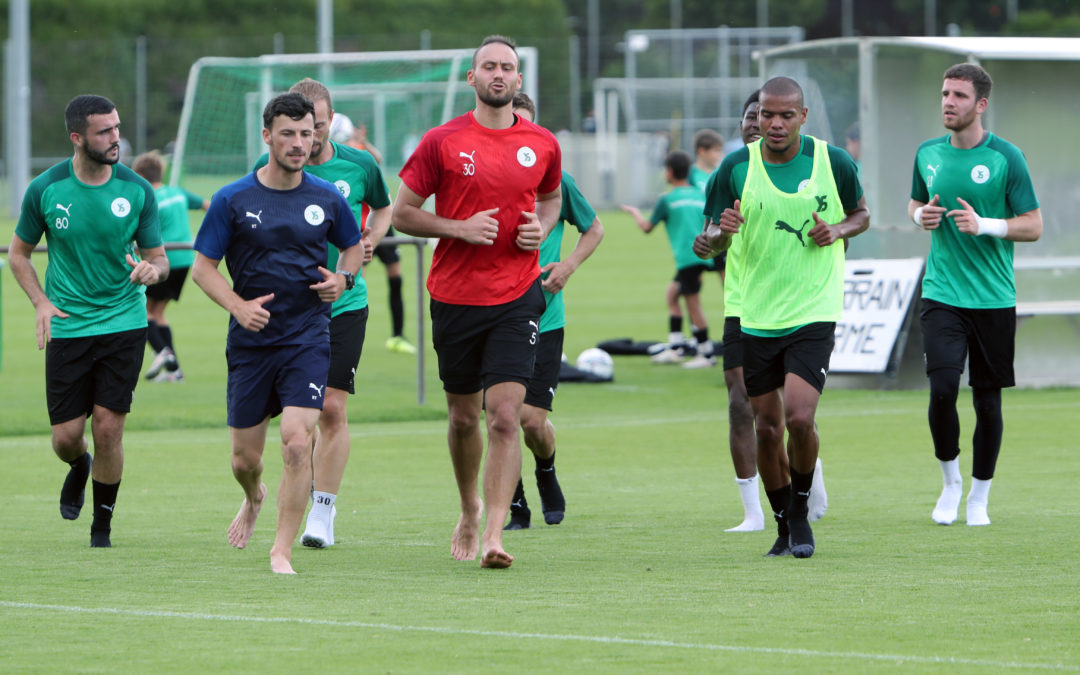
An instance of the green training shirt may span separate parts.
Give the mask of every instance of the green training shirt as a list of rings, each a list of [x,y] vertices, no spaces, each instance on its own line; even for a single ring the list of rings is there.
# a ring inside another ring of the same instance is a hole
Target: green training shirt
[[[702,169],[695,164],[691,164],[690,173],[688,178],[690,183],[694,186],[703,191],[705,191],[706,187],[711,175],[711,173]]]
[[[949,143],[950,135],[925,141],[917,150],[914,166],[911,198],[926,203],[938,194],[939,205],[949,210],[960,209],[959,197],[971,205],[979,216],[1006,219],[1039,208],[1024,155],[1016,146],[990,133],[983,142],[971,149],[957,149]],[[987,235],[971,235],[960,232],[951,218],[944,218],[940,226],[931,231],[931,246],[922,285],[922,297],[958,307],[977,309],[1009,308],[1016,305],[1016,297],[1013,264],[1014,242]]]
[[[143,250],[163,245],[153,187],[124,164],[113,164],[110,180],[99,186],[85,185],[75,176],[72,159],[54,165],[32,181],[25,192],[20,217],[14,233],[27,244],[36,245],[44,234],[49,250],[44,289],[49,300],[60,310],[68,314],[68,318],[52,317],[51,336],[57,338],[69,338],[108,334],[146,327],[145,286],[130,282],[131,267],[126,260],[126,254],[138,255],[133,240]]]
[[[562,175],[562,203],[559,219],[539,249],[539,264],[541,268],[548,264],[561,261],[561,246],[565,222],[571,224],[582,234],[588,230],[596,218],[596,213],[580,191],[572,177],[564,171]],[[547,302],[546,310],[541,316],[538,332],[542,333],[565,327],[565,308],[561,291],[553,295],[545,290],[544,295]]]
[[[328,140],[334,149],[333,157],[321,165],[305,165],[304,170],[335,185],[346,200],[362,230],[365,225],[363,221],[363,208],[365,204],[372,209],[383,208],[390,205],[388,190],[383,176],[371,153]],[[354,289],[346,291],[332,305],[331,316],[336,316],[346,311],[362,309],[368,306],[367,287],[361,271],[356,277]],[[332,245],[328,247],[328,269],[335,271],[340,251]],[[268,163],[268,154],[263,154],[253,168],[257,170]]]
[[[157,202],[162,238],[165,243],[193,243],[188,214],[189,210],[201,209],[203,202],[202,198],[177,186],[165,185],[154,190]],[[194,251],[185,249],[166,250],[171,269],[190,267],[194,260]]]
[[[703,224],[704,193],[698,188],[691,185],[675,187],[660,197],[650,217],[650,222],[654,225],[664,223],[677,270],[706,263],[693,253],[693,241],[702,230]]]

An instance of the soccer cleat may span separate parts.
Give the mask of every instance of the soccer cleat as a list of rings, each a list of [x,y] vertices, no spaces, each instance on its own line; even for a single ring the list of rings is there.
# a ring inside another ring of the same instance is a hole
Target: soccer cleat
[[[791,555],[792,553],[789,547],[789,535],[780,535],[777,538],[772,547],[765,555],[765,557],[781,557]]]
[[[93,460],[89,452],[82,454],[71,467],[64,481],[60,497],[60,513],[64,519],[73,520],[78,518],[85,501],[86,483],[91,472]]]
[[[152,362],[150,367],[145,374],[145,379],[153,381],[161,381],[155,379],[168,368],[172,365],[171,370],[176,370],[176,357],[172,350],[168,347],[164,347],[161,351],[156,354]]]
[[[106,548],[111,547],[111,541],[110,537],[111,529],[99,529],[97,530],[91,529],[90,547],[97,548],[97,547]]]
[[[503,529],[506,530],[514,530],[529,529],[531,522],[531,511],[528,506],[524,493],[523,483],[520,477],[510,507],[510,519]]]
[[[813,555],[815,548],[815,542],[811,527],[808,520],[805,518],[793,518],[788,521],[789,533],[789,545],[792,555],[797,558],[808,558]]]
[[[949,525],[955,522],[958,516],[958,511],[959,505],[962,495],[962,483],[950,483],[945,485],[932,513],[932,518],[934,522],[942,525]]]
[[[827,493],[825,487],[822,465],[820,458],[818,458],[815,468],[814,475],[808,500],[808,521],[815,522],[821,519],[825,515],[828,505]]]
[[[987,503],[972,502],[969,498],[966,508],[966,524],[969,526],[989,526],[991,522],[988,516],[987,507]]]
[[[163,369],[150,381],[155,382],[180,382],[184,381],[184,376],[183,372],[179,367],[174,370]]]
[[[713,356],[706,356],[701,354],[697,354],[693,358],[681,364],[683,369],[700,369],[714,367],[717,363],[717,359]]]
[[[386,341],[386,348],[391,351],[404,354],[415,354],[417,350],[415,346],[411,344],[408,340],[401,336],[393,336]]]
[[[672,347],[664,350],[650,357],[650,362],[657,364],[674,364],[681,363],[684,358],[682,351],[677,347]]]
[[[536,469],[535,474],[545,522],[550,525],[558,524],[562,522],[565,512],[565,499],[555,473],[554,465],[549,469]]]

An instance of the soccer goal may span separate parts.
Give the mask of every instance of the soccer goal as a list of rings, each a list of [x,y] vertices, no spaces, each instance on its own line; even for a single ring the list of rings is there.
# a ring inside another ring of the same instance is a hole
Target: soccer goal
[[[171,168],[171,182],[175,184],[192,175],[240,176],[250,170],[255,160],[266,150],[261,135],[261,114],[266,102],[306,76],[317,79],[331,90],[335,111],[347,114],[353,121],[366,123],[369,139],[383,154],[383,169],[388,173],[400,168],[425,131],[474,108],[474,92],[466,80],[474,49],[315,54],[279,54],[248,58],[203,57],[191,67]],[[535,47],[518,47],[525,92],[536,99],[538,60]]]

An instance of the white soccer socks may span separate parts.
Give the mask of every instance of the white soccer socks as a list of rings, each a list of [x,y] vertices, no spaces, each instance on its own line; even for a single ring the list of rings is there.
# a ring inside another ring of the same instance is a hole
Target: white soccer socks
[[[932,513],[933,522],[943,525],[949,525],[955,522],[958,516],[958,509],[962,494],[962,479],[959,469],[959,458],[948,461],[939,460],[943,475],[943,489]]]
[[[823,469],[821,460],[819,457],[816,462],[812,484],[808,500],[808,521],[815,522],[821,519],[825,515],[828,505],[828,501],[823,474]]]
[[[737,526],[724,530],[728,532],[743,532],[762,531],[764,527],[764,516],[761,505],[758,483],[758,475],[746,479],[734,478],[736,482],[744,508],[744,521]]]
[[[309,512],[304,533],[301,538],[302,545],[314,548],[325,548],[334,545],[333,528],[333,522],[336,510],[334,506],[336,495],[326,492],[312,491],[312,506]]]
[[[968,526],[985,526],[990,524],[987,510],[988,502],[988,496],[991,485],[993,479],[983,480],[973,478],[971,488],[968,494],[966,512],[966,521]]]

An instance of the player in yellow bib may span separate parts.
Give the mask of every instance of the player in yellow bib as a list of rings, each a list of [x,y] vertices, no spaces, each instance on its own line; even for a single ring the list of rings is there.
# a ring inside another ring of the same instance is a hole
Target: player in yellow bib
[[[744,344],[744,377],[755,420],[759,471],[778,524],[778,538],[767,555],[809,558],[816,548],[806,506],[820,446],[814,417],[829,367],[836,321],[840,318],[843,298],[844,249],[835,243],[863,232],[869,225],[869,215],[853,161],[845,152],[800,132],[807,115],[801,87],[788,77],[771,78],[761,89],[758,115],[762,139],[724,158],[708,198],[710,224],[709,245],[715,250],[727,250],[735,240],[742,266],[739,281],[742,298],[741,326]],[[789,470],[784,469],[786,427]]]

